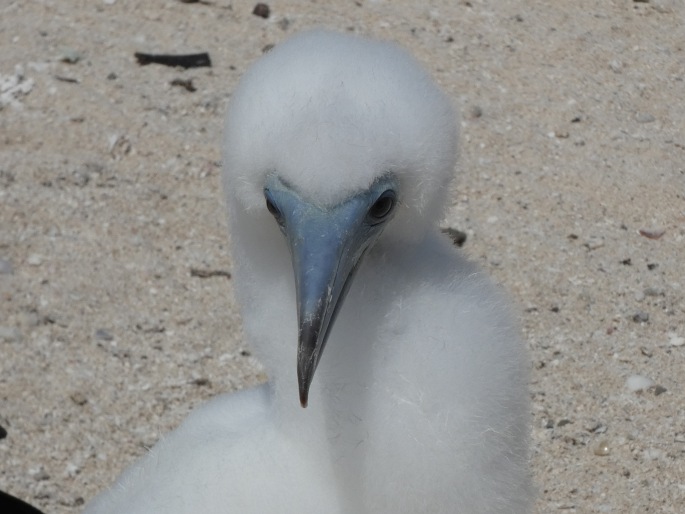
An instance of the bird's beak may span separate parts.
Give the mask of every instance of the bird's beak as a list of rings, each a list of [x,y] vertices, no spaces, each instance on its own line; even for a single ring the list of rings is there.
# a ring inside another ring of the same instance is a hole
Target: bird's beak
[[[377,239],[382,230],[383,223],[375,224],[368,222],[368,212],[385,185],[381,184],[356,195],[333,207],[320,207],[303,199],[277,179],[277,183],[265,191],[271,198],[278,209],[279,222],[288,242],[295,276],[299,333],[297,360],[297,368],[300,402],[303,408],[307,406],[309,389],[332,327],[363,256]]]

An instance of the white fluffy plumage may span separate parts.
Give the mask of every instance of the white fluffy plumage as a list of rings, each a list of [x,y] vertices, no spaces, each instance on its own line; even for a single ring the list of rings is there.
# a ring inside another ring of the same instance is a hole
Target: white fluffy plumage
[[[192,413],[182,426],[164,439],[85,509],[87,513],[317,513],[376,514],[429,513],[529,513],[533,495],[528,466],[528,431],[527,356],[503,297],[482,272],[460,256],[438,229],[456,159],[457,124],[450,102],[413,58],[395,45],[317,30],[300,34],[270,51],[246,72],[230,102],[224,148],[224,186],[228,207],[237,293],[242,307],[246,336],[269,372],[270,384],[236,394],[221,396]],[[359,262],[354,279],[334,323],[309,392],[309,408],[300,408],[295,365],[299,332],[297,298],[291,251],[281,232],[289,233],[265,207],[265,191],[275,175],[303,203],[326,214],[355,195],[366,194],[381,177],[393,178],[396,210]]]

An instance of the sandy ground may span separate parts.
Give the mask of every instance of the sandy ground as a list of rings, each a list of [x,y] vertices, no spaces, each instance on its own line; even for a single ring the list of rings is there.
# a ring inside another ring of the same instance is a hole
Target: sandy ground
[[[72,514],[196,406],[212,396],[261,382],[266,376],[243,343],[231,284],[225,218],[219,192],[221,121],[239,76],[264,48],[308,27],[321,26],[397,41],[412,51],[428,68],[462,111],[461,157],[451,213],[445,223],[469,233],[464,250],[511,292],[531,352],[532,466],[539,489],[537,512],[685,512],[685,216],[685,11],[680,0],[550,2],[505,0],[433,1],[426,7],[411,1],[272,1],[268,20],[252,15],[253,3],[222,0],[192,3],[169,0],[2,0],[0,12],[0,424],[8,433],[0,442],[0,487],[55,514]],[[186,70],[136,63],[135,51],[170,53],[210,52],[213,67]],[[170,83],[177,79],[193,81],[194,92]]]

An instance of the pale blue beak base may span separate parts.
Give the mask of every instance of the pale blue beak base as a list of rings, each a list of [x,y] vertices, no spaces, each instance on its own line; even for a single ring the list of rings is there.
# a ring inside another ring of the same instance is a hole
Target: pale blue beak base
[[[395,181],[389,177],[376,181],[368,190],[363,191],[332,207],[320,206],[304,199],[275,175],[269,178],[264,193],[288,243],[291,254],[296,286],[299,335],[297,358],[297,371],[301,406],[307,407],[309,389],[331,329],[364,254],[375,243],[393,212],[381,220],[369,216],[369,211],[382,194],[395,191]]]

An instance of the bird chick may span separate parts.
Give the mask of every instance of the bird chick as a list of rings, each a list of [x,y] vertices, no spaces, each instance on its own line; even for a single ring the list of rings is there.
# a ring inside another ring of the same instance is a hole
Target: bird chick
[[[502,294],[475,265],[464,259],[439,230],[457,155],[457,121],[450,101],[414,59],[395,45],[326,31],[311,31],[276,46],[246,72],[231,99],[225,130],[223,183],[228,210],[236,292],[242,311],[246,337],[270,373],[268,385],[218,398],[191,414],[181,427],[158,444],[85,511],[90,514],[143,512],[403,514],[430,513],[522,513],[530,511],[532,499],[528,460],[527,354]]]

